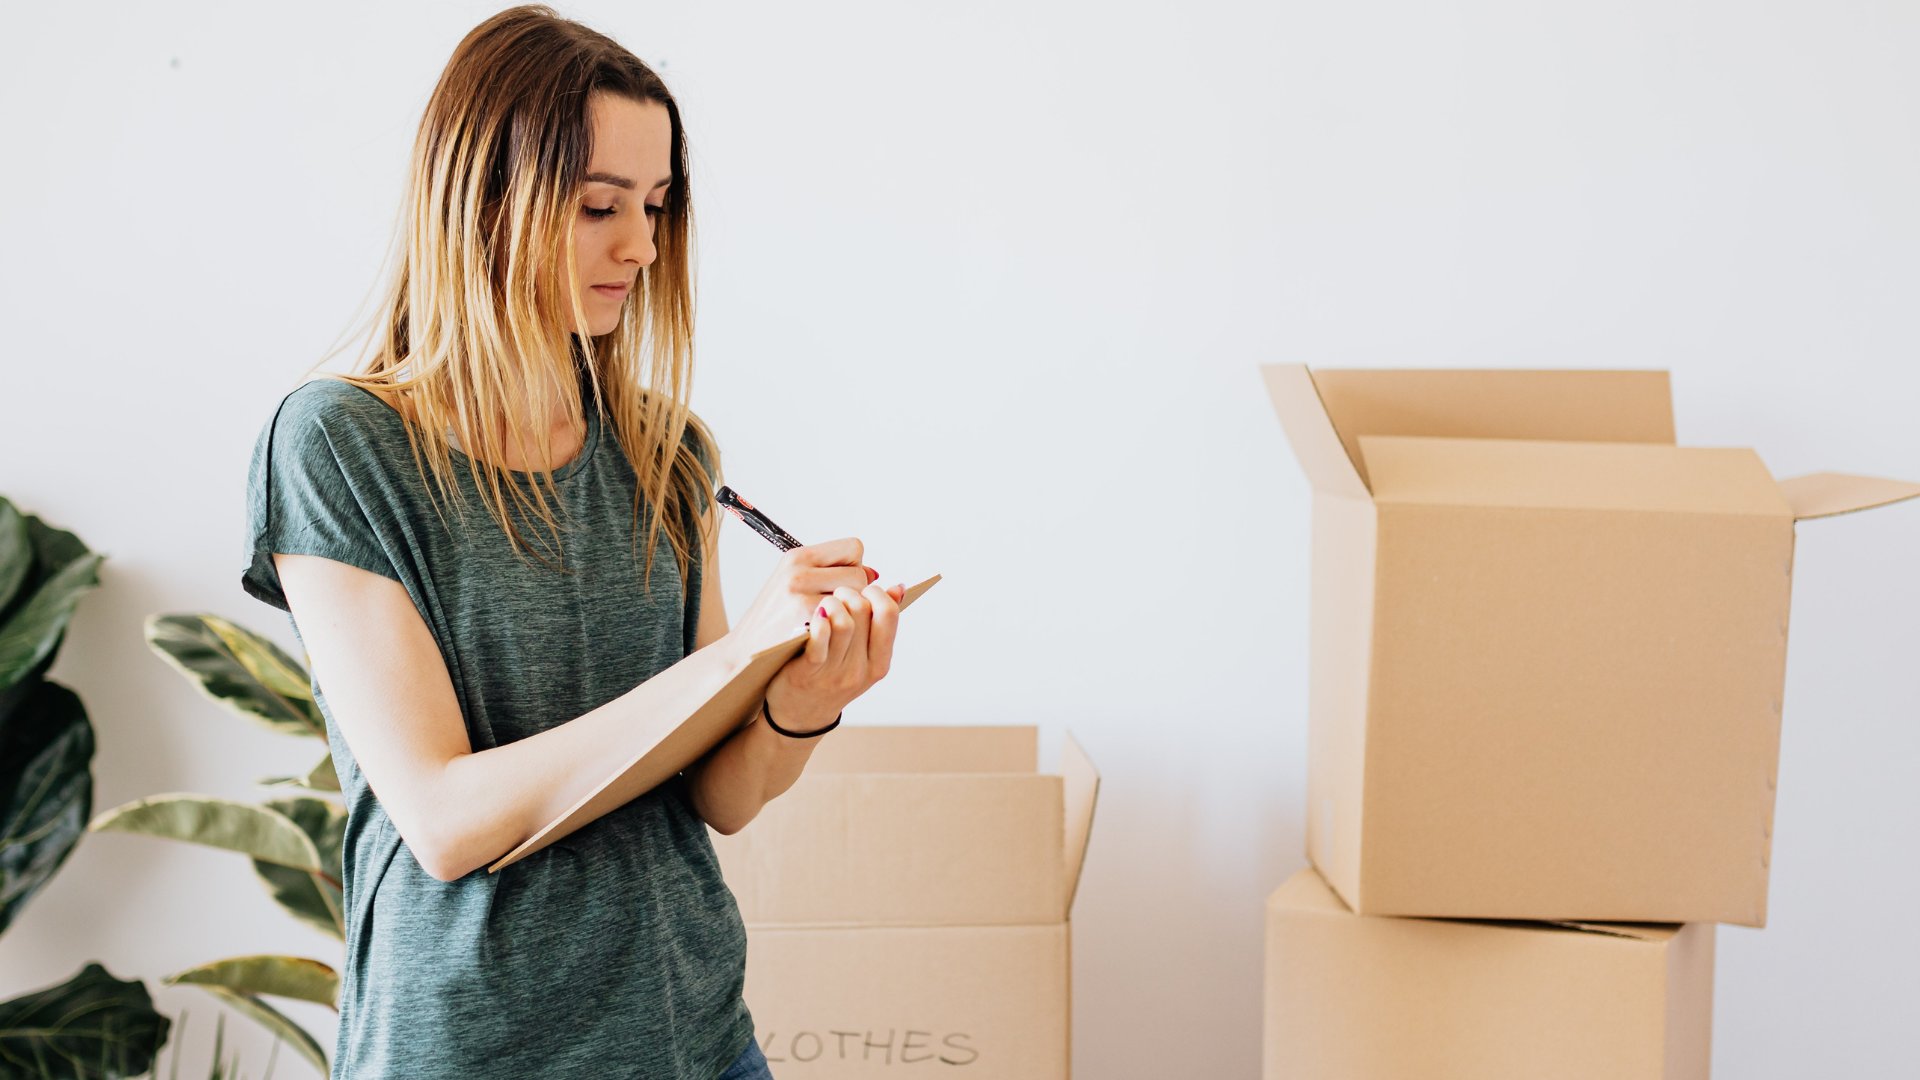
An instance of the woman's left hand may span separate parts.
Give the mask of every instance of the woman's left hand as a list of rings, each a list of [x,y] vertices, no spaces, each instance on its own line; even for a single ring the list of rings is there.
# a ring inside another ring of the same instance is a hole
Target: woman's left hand
[[[809,639],[802,654],[790,661],[776,674],[767,691],[767,708],[781,728],[801,732],[816,731],[833,723],[844,707],[884,677],[889,667],[897,628],[899,605],[905,590],[902,584],[883,589],[875,582],[858,591],[842,586],[823,599],[810,622]]]

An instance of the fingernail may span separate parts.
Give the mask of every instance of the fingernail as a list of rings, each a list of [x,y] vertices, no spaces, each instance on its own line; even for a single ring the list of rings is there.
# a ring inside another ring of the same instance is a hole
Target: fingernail
[[[870,567],[865,567],[868,578],[869,585],[879,577],[877,571]]]
[[[827,617],[827,612],[823,605],[818,608],[817,613],[820,617]]]

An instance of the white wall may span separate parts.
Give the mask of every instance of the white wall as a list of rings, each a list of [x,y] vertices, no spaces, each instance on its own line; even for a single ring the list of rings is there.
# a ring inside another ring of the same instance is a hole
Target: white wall
[[[1082,739],[1107,781],[1075,920],[1076,1074],[1085,1080],[1257,1075],[1263,896],[1302,863],[1307,490],[1264,400],[1256,364],[1670,366],[1683,443],[1755,447],[1779,474],[1829,468],[1920,477],[1915,297],[1920,290],[1920,8],[1891,1],[1621,0],[1606,4],[1379,0],[1333,4],[585,4],[565,7],[662,67],[691,125],[701,228],[701,349],[694,405],[718,426],[732,479],[803,539],[858,534],[890,580],[940,571],[947,581],[906,621],[896,672],[849,715],[863,721],[1036,722]],[[103,587],[84,602],[54,674],[80,691],[99,729],[98,807],[169,789],[253,796],[250,779],[308,765],[314,747],[229,720],[143,647],[147,613],[210,609],[292,641],[283,617],[241,593],[243,485],[250,442],[276,399],[349,323],[384,250],[413,124],[453,44],[498,4],[151,4],[31,5],[11,14],[0,95],[6,167],[0,170],[0,491],[107,552]],[[1769,928],[1721,930],[1715,1075],[1743,1079],[1886,1075],[1911,1059],[1908,1027],[1920,994],[1917,806],[1920,505],[1801,529]],[[336,955],[267,902],[241,858],[126,837],[93,836],[0,943],[0,998],[62,979],[91,957],[148,979],[218,956],[267,951]],[[736,612],[755,592],[773,553],[742,530],[727,537],[725,594]],[[192,1009],[185,1072],[206,1058],[213,1008],[193,993],[163,991],[162,1004]],[[243,1020],[248,1071],[258,1076],[265,1044]],[[327,1013],[301,1012],[330,1043]]]

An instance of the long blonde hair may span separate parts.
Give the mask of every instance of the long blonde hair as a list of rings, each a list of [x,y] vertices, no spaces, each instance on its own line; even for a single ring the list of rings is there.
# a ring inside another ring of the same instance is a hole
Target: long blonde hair
[[[396,238],[402,261],[391,275],[355,374],[327,374],[401,401],[416,465],[461,506],[446,434],[452,429],[473,468],[481,498],[518,553],[524,542],[508,505],[539,517],[559,549],[559,530],[547,498],[553,493],[551,470],[537,471],[532,499],[499,463],[507,440],[495,434],[501,421],[523,450],[528,431],[540,461],[551,460],[550,419],[561,405],[578,425],[590,400],[611,425],[637,478],[633,517],[636,536],[643,502],[652,505],[644,561],[649,586],[656,544],[664,530],[680,569],[684,603],[689,563],[711,539],[701,508],[720,476],[718,450],[710,431],[686,406],[692,373],[692,219],[687,148],[678,107],[657,74],[620,44],[541,5],[524,5],[500,12],[477,26],[457,45],[426,106],[415,140]],[[570,332],[565,316],[569,307],[576,327],[588,326],[578,295],[566,288],[574,263],[573,226],[593,147],[589,99],[597,93],[662,104],[670,115],[672,179],[654,227],[655,261],[644,269],[615,329],[596,338]]]

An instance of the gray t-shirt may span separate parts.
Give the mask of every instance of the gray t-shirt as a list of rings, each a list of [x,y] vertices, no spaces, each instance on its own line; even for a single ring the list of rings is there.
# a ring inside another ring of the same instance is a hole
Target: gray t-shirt
[[[445,883],[421,869],[360,772],[315,682],[348,812],[342,855],[346,944],[332,1076],[354,1080],[631,1077],[649,1080],[713,1080],[748,1046],[754,1026],[742,996],[747,939],[734,897],[723,881],[706,828],[679,777],[496,874],[482,868]],[[566,574],[519,556],[477,495],[469,460],[456,449],[453,470],[468,497],[465,524],[443,498],[444,527],[412,458],[400,414],[371,392],[323,376],[289,391],[257,438],[248,480],[249,554],[242,585],[251,596],[286,610],[272,552],[320,555],[401,581],[441,648],[475,752],[513,742],[583,715],[678,661],[694,647],[701,583],[696,561],[683,605],[675,559],[663,534],[657,545],[650,594],[641,587],[648,508],[631,524],[636,477],[616,438],[590,406],[584,445],[574,460],[554,472]],[[544,525],[522,512],[521,533],[554,559]]]

